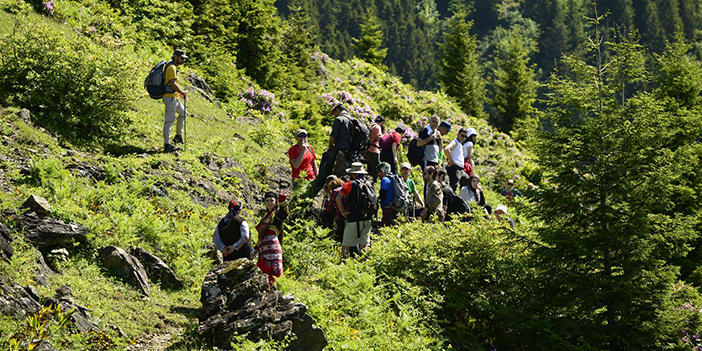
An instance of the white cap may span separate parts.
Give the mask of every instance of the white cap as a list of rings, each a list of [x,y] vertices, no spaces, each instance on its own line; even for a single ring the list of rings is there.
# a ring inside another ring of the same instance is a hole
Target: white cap
[[[500,204],[495,208],[494,212],[501,211],[505,213],[506,214],[508,214],[508,210],[506,206],[502,204]]]
[[[477,131],[473,128],[468,128],[467,135],[469,138],[472,135],[476,135],[476,136],[478,135]]]

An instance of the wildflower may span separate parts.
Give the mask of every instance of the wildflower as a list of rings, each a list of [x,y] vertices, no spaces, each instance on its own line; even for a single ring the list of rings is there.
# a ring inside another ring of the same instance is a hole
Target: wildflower
[[[97,28],[93,26],[90,26],[88,29],[91,34],[96,34],[97,32]]]
[[[51,14],[53,14],[54,8],[54,2],[53,0],[49,0],[49,1],[43,3],[47,11]]]

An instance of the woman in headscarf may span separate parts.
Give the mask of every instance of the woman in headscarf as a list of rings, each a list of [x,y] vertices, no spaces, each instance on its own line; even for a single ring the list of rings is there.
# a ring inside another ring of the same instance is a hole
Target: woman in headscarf
[[[228,206],[229,211],[225,217],[221,219],[214,232],[213,239],[214,246],[223,254],[224,261],[232,261],[241,258],[245,258],[252,259],[251,248],[250,234],[248,222],[241,217],[240,213],[242,206],[242,202],[237,200],[231,200]]]
[[[282,252],[283,234],[283,221],[288,217],[288,209],[286,200],[287,194],[282,192],[278,195],[272,192],[267,192],[264,197],[266,213],[256,226],[258,234],[258,242],[255,248],[258,252],[257,266],[265,273],[269,275],[269,285],[273,286],[276,277],[281,277],[283,270]]]

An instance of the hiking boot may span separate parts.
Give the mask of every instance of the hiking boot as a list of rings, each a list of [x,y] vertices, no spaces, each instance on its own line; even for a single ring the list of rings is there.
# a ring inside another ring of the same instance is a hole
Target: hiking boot
[[[173,139],[173,144],[181,144],[183,143],[183,139],[181,135],[179,134],[177,134]]]
[[[179,151],[182,149],[179,147],[175,147],[171,144],[165,144],[164,147],[164,151],[167,152],[174,152]]]

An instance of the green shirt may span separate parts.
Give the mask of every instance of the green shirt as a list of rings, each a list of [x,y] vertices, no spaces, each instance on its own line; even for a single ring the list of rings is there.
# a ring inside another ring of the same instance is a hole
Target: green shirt
[[[412,198],[413,198],[416,191],[416,186],[414,182],[411,178],[406,179],[406,183],[408,188],[408,192]]]

